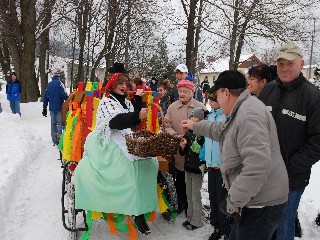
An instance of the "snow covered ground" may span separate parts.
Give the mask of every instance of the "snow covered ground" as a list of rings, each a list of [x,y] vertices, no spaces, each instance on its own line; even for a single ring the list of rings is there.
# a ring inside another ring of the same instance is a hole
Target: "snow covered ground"
[[[0,91],[0,99],[4,112],[0,113],[0,227],[0,239],[9,240],[60,240],[67,239],[68,232],[62,227],[61,212],[61,195],[62,173],[58,149],[51,144],[50,131],[50,118],[42,117],[42,102],[21,104],[22,118],[12,115],[4,93]],[[320,228],[315,224],[314,219],[320,211],[319,180],[320,172],[320,164],[318,163],[313,168],[310,184],[307,188],[303,196],[299,211],[303,232],[302,240],[313,240],[320,239]],[[181,225],[186,218],[180,214],[174,224],[168,224],[158,214],[156,221],[150,224],[152,233],[147,236],[139,235],[139,239],[159,240],[170,239],[174,240],[195,239],[208,239],[213,229],[207,222],[203,228],[192,231],[185,230]],[[112,239],[127,239],[127,234],[110,235],[106,224],[100,220],[94,222],[91,238],[95,240]],[[202,192],[204,205],[208,205],[208,195],[206,191],[207,180],[206,175]]]

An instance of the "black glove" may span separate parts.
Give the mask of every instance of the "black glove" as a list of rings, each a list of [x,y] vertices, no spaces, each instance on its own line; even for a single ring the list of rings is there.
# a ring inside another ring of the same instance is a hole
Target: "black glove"
[[[42,115],[45,117],[47,117],[47,109],[45,107],[42,112]]]

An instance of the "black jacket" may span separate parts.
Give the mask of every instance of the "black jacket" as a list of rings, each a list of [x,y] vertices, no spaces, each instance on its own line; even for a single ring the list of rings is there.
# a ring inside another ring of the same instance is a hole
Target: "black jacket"
[[[187,144],[185,148],[183,150],[180,146],[179,151],[179,153],[183,156],[185,156],[185,163],[184,167],[185,171],[197,174],[201,174],[199,167],[201,164],[205,164],[205,161],[201,161],[199,158],[200,150],[199,148],[199,152],[195,152],[191,149],[193,149],[192,145],[196,143],[193,143],[196,141],[200,146],[202,149],[205,140],[203,136],[196,136],[193,132],[192,130],[187,130],[189,131],[186,131],[183,137],[187,139]]]
[[[139,124],[140,123],[139,114],[141,109],[142,103],[142,98],[139,96],[135,95],[131,102],[134,108],[134,112],[122,113],[120,113],[110,120],[110,121],[109,125],[111,129],[116,129],[120,130],[132,127]],[[125,103],[125,100],[126,96],[124,95],[117,94],[113,92],[112,91],[109,97],[117,99],[124,108],[127,109],[127,107]]]
[[[308,185],[311,172],[312,165],[316,163],[320,158],[320,92],[315,86],[310,83],[301,74],[298,78],[288,84],[284,85],[279,79],[277,79],[268,84],[259,95],[259,99],[269,108],[275,120],[282,156],[286,165],[289,177],[289,185],[290,189],[302,189]]]

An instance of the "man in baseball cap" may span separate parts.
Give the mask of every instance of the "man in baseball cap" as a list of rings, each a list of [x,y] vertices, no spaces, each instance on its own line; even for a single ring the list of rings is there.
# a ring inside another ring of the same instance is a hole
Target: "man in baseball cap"
[[[178,82],[182,80],[186,80],[188,77],[188,69],[186,65],[184,64],[180,64],[176,67],[175,71],[176,79],[175,86],[171,89],[170,96],[170,97],[172,101],[173,102],[179,99],[179,97],[177,87]]]
[[[303,55],[301,49],[297,45],[293,43],[288,43],[290,44],[284,44],[280,47],[277,50],[275,60],[277,61],[282,58],[290,61],[294,60],[297,56],[301,56],[299,57],[303,58]]]
[[[294,239],[295,231],[295,219],[302,194],[309,182],[312,167],[320,158],[320,106],[319,104],[320,94],[319,90],[304,77],[301,71],[304,65],[303,55],[301,50],[296,44],[291,43],[284,44],[277,49],[275,59],[277,62],[277,70],[278,78],[268,84],[259,94],[259,98],[268,108],[271,112],[276,122],[278,135],[282,156],[286,165],[289,178],[289,193],[288,206],[282,219],[277,228],[277,239]]]

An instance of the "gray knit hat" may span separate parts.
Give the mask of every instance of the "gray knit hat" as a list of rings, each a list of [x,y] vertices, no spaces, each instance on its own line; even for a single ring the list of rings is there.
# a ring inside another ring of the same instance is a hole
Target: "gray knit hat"
[[[199,107],[195,107],[194,109],[193,107],[190,117],[195,116],[193,117],[197,117],[201,120],[205,119],[204,118],[204,116],[205,110]]]

